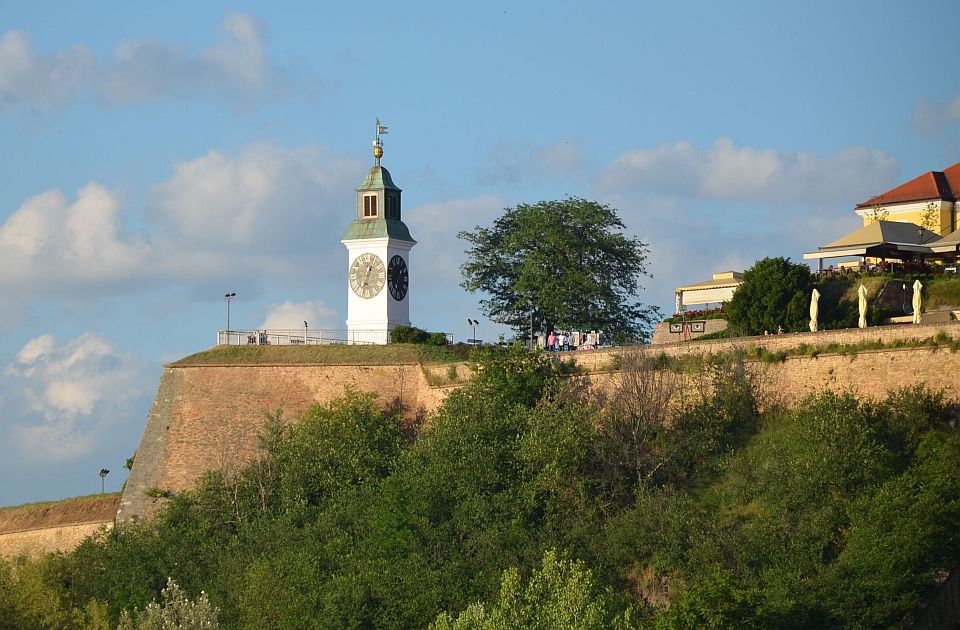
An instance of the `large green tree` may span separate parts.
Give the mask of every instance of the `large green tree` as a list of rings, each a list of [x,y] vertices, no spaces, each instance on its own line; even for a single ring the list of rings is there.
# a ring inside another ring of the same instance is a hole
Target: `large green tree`
[[[733,297],[725,308],[729,325],[735,334],[748,335],[758,335],[766,331],[774,334],[780,325],[788,332],[804,331],[807,327],[811,291],[813,287],[813,278],[809,268],[804,264],[792,263],[789,258],[769,257],[760,260],[744,272],[744,281],[737,289]]]
[[[524,339],[529,333],[532,312],[535,330],[543,331],[554,327],[602,330],[611,338],[622,341],[644,339],[657,313],[655,308],[639,303],[635,298],[641,289],[640,278],[647,274],[648,245],[623,234],[624,225],[612,207],[577,197],[509,208],[491,227],[477,227],[457,235],[468,242],[467,260],[461,267],[464,289],[487,294],[481,304],[487,316],[497,322],[509,325]]]

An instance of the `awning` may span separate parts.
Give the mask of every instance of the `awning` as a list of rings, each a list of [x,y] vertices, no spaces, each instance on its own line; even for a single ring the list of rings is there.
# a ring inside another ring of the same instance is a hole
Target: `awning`
[[[867,256],[877,258],[898,258],[902,254],[907,254],[911,257],[916,254],[927,255],[933,253],[930,244],[938,240],[938,235],[912,223],[889,221],[876,221],[811,252],[804,253],[804,259],[818,259],[853,256]]]

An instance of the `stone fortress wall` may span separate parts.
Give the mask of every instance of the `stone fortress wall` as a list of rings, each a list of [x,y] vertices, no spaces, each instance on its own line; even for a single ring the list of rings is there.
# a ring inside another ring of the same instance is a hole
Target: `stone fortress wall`
[[[159,503],[145,494],[151,488],[174,493],[191,487],[203,471],[213,469],[230,472],[255,455],[267,413],[282,409],[286,418],[294,418],[315,402],[326,402],[342,395],[345,387],[376,393],[386,405],[400,398],[406,410],[430,412],[439,406],[450,387],[430,386],[419,364],[386,366],[269,365],[166,367],[118,513],[118,520],[151,515]],[[941,348],[913,347],[861,351],[855,355],[820,353],[817,357],[797,356],[763,366],[765,384],[779,400],[790,401],[825,387],[856,392],[859,396],[882,397],[890,388],[926,382],[932,389],[943,389],[948,397],[960,399],[960,355]],[[906,325],[680,343],[659,344],[642,347],[645,352],[674,356],[726,352],[738,348],[764,348],[772,352],[808,345],[849,344],[927,339],[941,331],[960,339],[960,322],[925,325]],[[579,365],[591,372],[609,372],[624,349],[603,349],[571,353]]]
[[[0,509],[0,557],[15,557],[20,555],[37,556],[47,552],[70,551],[86,538],[100,530],[112,528],[120,498],[118,492],[55,502],[36,504]]]
[[[216,469],[231,472],[256,455],[267,414],[281,409],[285,418],[293,419],[314,403],[325,403],[343,395],[345,388],[377,393],[385,405],[400,400],[411,413],[433,411],[456,385],[431,385],[425,372],[440,376],[448,372],[449,366],[426,368],[413,364],[375,366],[325,365],[216,365],[165,368],[132,470],[116,514],[118,521],[151,515],[163,500],[147,497],[148,489],[175,492],[190,488],[205,470]],[[893,388],[920,383],[944,391],[948,398],[960,400],[960,354],[943,347],[922,346],[865,350],[852,354],[822,352],[791,356],[782,361],[754,364],[763,374],[762,383],[772,397],[787,402],[826,387],[877,399]],[[773,353],[803,346],[821,348],[830,344],[858,344],[872,342],[921,341],[943,333],[960,340],[960,321],[937,324],[903,325],[696,342],[669,343],[638,347],[653,357],[662,354],[673,357],[727,352],[733,350],[763,348]],[[564,359],[572,355],[601,387],[622,353],[638,350],[614,348],[563,354]],[[68,530],[59,525],[61,533],[0,533],[0,554],[5,540],[10,546],[14,537],[66,541]],[[458,382],[468,379],[469,369],[458,366]]]

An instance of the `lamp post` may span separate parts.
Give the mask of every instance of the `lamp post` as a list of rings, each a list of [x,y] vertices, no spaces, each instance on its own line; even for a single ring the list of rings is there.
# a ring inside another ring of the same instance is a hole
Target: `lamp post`
[[[305,320],[303,321],[305,330],[304,337],[304,345],[307,345],[308,341],[308,331],[309,329],[308,322]]]
[[[475,320],[468,318],[468,325],[472,327],[473,334],[472,335],[472,344],[476,346],[476,327],[478,326],[479,322]]]
[[[232,299],[236,297],[236,292],[231,292],[224,295],[224,299],[226,300],[227,308],[227,316],[226,329],[229,339],[230,325],[230,306]]]
[[[104,492],[104,483],[106,475],[110,472],[108,469],[103,468],[99,470],[99,475],[101,479],[101,494],[105,493]]]
[[[530,351],[535,350],[534,327],[534,304],[532,299],[528,299],[528,305],[530,309]]]

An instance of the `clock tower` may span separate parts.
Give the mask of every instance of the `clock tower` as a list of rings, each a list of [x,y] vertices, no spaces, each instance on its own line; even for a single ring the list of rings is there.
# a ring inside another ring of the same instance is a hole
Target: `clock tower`
[[[348,251],[347,287],[348,301],[347,327],[349,342],[385,344],[389,342],[390,331],[398,325],[409,325],[409,252],[416,244],[402,220],[401,203],[401,190],[394,183],[388,170],[379,164],[383,153],[381,136],[388,132],[378,119],[373,147],[375,163],[357,189],[357,214],[342,242]]]

